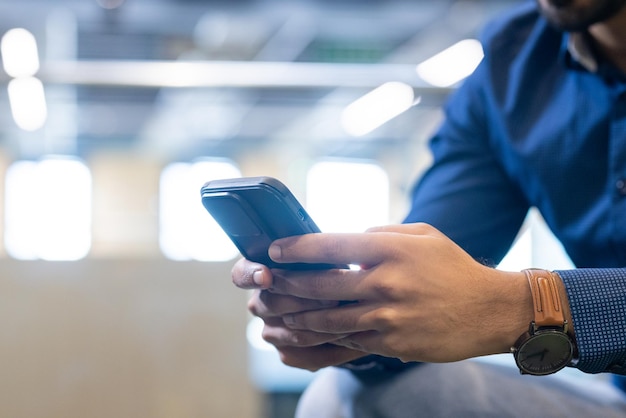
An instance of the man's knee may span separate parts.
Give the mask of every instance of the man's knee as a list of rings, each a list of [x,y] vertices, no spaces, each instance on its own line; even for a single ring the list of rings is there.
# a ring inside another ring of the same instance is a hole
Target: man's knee
[[[424,364],[399,372],[390,373],[375,379],[360,380],[347,370],[332,368],[323,371],[305,392],[298,407],[297,418],[375,417],[400,418],[417,415],[435,417],[461,416],[466,417],[502,417],[529,416],[558,417],[585,416],[594,411],[603,410],[606,417],[613,416],[623,416],[626,412],[626,403],[600,402],[597,396],[585,396],[572,390],[571,386],[553,377],[520,376],[518,371],[510,367],[490,365],[474,361],[464,361],[450,364]]]
[[[346,418],[354,416],[351,409],[352,401],[363,388],[360,382],[354,377],[350,371],[343,369],[332,367],[321,371],[303,393],[299,401],[295,416],[297,418]]]

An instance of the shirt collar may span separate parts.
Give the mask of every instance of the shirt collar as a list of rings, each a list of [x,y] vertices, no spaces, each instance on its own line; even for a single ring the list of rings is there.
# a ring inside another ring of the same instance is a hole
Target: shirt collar
[[[578,32],[569,33],[567,46],[568,52],[575,61],[587,70],[593,73],[598,72],[599,67],[598,62],[593,53],[592,48],[585,33]]]

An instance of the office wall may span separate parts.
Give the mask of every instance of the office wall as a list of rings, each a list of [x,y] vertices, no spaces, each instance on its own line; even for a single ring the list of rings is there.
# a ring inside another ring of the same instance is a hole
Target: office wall
[[[245,327],[246,322],[245,293],[234,289],[229,279],[230,263],[207,264],[190,262],[180,263],[163,260],[84,260],[76,262],[22,262],[4,258],[0,262],[0,417],[62,417],[66,418],[133,417],[257,417],[261,398],[247,379]]]

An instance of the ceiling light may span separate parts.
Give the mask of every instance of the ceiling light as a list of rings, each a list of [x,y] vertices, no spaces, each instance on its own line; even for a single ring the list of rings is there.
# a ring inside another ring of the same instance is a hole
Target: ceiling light
[[[416,70],[418,74],[422,79],[436,87],[449,87],[464,79],[468,76],[473,73],[476,68],[484,57],[482,46],[478,40],[472,39],[467,39],[461,41],[423,62],[417,66]]]
[[[43,84],[40,80],[34,77],[13,78],[8,85],[8,92],[11,110],[14,119],[17,125],[22,129],[28,131],[35,131],[43,127],[47,118],[47,109]]]
[[[405,83],[395,82],[388,82],[373,90],[355,101],[346,107],[342,113],[341,122],[344,129],[349,135],[356,137],[366,135],[385,123],[407,110],[415,104],[415,100],[413,88]]]
[[[39,69],[39,60],[36,40],[32,33],[22,28],[16,28],[8,31],[2,38],[0,45],[4,69],[9,76],[14,77],[29,77],[35,75]]]

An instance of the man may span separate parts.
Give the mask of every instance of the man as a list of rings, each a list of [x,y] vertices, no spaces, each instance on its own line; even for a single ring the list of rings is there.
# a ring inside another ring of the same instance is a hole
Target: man
[[[303,272],[274,271],[242,259],[233,269],[233,280],[238,287],[259,289],[248,305],[251,311],[265,320],[264,338],[276,346],[285,364],[312,370],[338,365],[342,368],[328,368],[304,395],[299,411],[300,416],[404,417],[409,416],[626,416],[626,394],[603,382],[581,388],[555,375],[547,377],[521,376],[518,371],[463,359],[512,351],[521,372],[532,375],[554,374],[567,364],[588,373],[626,374],[626,82],[626,0],[541,0],[523,5],[487,28],[484,39],[485,59],[448,102],[445,121],[430,143],[435,162],[414,189],[412,208],[404,224],[377,228],[362,234],[316,234],[276,241],[269,255],[278,262],[318,262],[361,265],[362,269]],[[578,268],[566,271],[502,272],[487,266],[498,262],[508,250],[529,208],[537,207]]]

